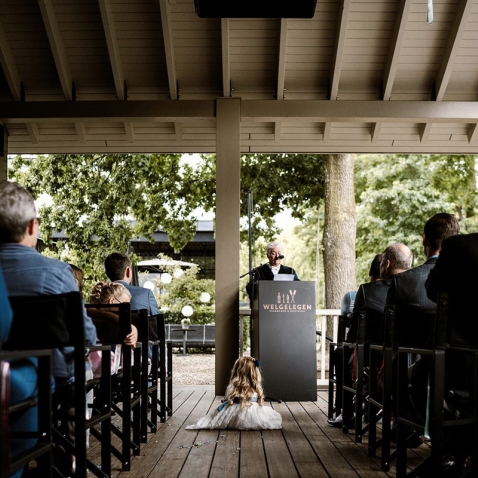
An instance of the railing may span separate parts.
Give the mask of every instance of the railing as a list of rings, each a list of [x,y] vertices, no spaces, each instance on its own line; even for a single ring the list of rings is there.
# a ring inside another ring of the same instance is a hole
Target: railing
[[[338,317],[340,314],[340,309],[316,309],[316,328],[322,335],[318,335],[317,346],[317,351],[320,363],[320,378],[317,379],[317,384],[319,387],[328,386],[328,377],[326,377],[328,370],[328,357],[326,343],[326,337],[329,337],[336,341],[338,332]],[[244,317],[250,317],[251,313],[251,309],[241,308],[239,311],[239,327],[240,345],[239,343],[240,356],[243,356],[243,325]],[[333,316],[333,323],[332,330],[327,330],[327,318]]]
[[[326,373],[328,370],[328,357],[326,344],[327,340],[327,336],[332,338],[334,342],[337,340],[338,328],[338,317],[340,314],[340,309],[316,309],[316,328],[321,334],[318,338],[317,347],[320,363],[320,378],[317,379],[317,385],[320,387],[328,386],[328,377],[326,377]],[[327,325],[327,318],[333,316],[333,323],[332,330],[328,330]]]

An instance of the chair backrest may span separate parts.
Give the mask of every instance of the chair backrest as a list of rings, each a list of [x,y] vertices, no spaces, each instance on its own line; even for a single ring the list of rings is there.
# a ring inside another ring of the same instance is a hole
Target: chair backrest
[[[383,313],[375,310],[367,309],[365,310],[361,310],[359,315],[357,337],[357,343],[362,344],[380,344],[380,334],[383,318]]]
[[[436,315],[431,313],[426,312],[418,306],[414,305],[408,306],[398,305],[396,306],[386,306],[385,311],[383,342],[385,346],[398,347],[412,347],[429,348],[433,345]]]
[[[13,320],[8,340],[2,347],[7,350],[33,350],[55,348],[85,344],[83,313],[83,305],[80,292],[71,292],[63,294],[34,296],[9,296],[10,303],[13,311]]]
[[[86,304],[87,313],[91,318],[96,328],[98,340],[104,345],[111,344],[119,344],[123,343],[125,338],[131,331],[131,326],[132,320],[130,303],[121,303],[119,304]]]

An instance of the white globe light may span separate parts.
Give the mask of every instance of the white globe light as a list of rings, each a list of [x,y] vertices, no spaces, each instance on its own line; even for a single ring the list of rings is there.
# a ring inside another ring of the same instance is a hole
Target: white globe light
[[[174,277],[176,278],[180,278],[184,273],[185,272],[181,269],[175,269],[173,273]]]
[[[155,284],[151,281],[147,280],[143,285],[143,288],[146,288],[152,291],[156,290],[155,289]]]
[[[187,305],[183,307],[181,311],[183,316],[188,317],[190,317],[193,313],[193,308],[191,306]]]
[[[200,296],[200,300],[201,302],[206,303],[210,301],[211,297],[209,293],[205,292],[202,292]]]
[[[172,280],[172,276],[168,273],[165,273],[161,274],[161,282],[164,284],[170,284]]]

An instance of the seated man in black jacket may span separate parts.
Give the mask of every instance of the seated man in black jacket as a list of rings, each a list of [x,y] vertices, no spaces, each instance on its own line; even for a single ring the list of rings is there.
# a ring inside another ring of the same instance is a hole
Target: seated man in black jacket
[[[346,341],[352,343],[357,342],[357,332],[359,316],[361,311],[368,311],[373,314],[383,314],[387,295],[391,282],[392,276],[407,270],[411,267],[412,254],[409,248],[403,244],[392,244],[386,248],[381,258],[380,269],[381,275],[380,279],[372,282],[366,283],[360,285],[354,303],[354,309]],[[341,366],[346,373],[345,380],[350,383],[352,379],[352,371],[348,364],[341,364],[342,347],[338,347],[335,352],[334,361],[337,357],[336,377],[344,373],[340,370]],[[331,426],[338,427],[342,427],[343,421],[341,410],[336,407],[336,419],[329,419],[328,422]],[[336,393],[338,397],[342,392],[338,386]],[[348,393],[345,398],[352,400],[352,396]],[[349,358],[352,354],[352,349],[348,349]]]

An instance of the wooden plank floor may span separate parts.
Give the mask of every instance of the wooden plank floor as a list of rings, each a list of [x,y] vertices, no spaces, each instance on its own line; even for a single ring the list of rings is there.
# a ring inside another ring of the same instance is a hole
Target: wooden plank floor
[[[157,434],[148,434],[148,442],[142,445],[140,456],[133,458],[130,472],[122,472],[118,461],[113,459],[111,476],[120,478],[133,477],[181,477],[185,478],[220,477],[260,478],[265,477],[279,478],[306,477],[364,477],[369,478],[395,476],[394,464],[389,474],[380,470],[380,450],[375,458],[367,455],[367,434],[362,444],[353,443],[353,433],[347,434],[327,424],[327,391],[319,391],[317,402],[305,402],[269,403],[283,416],[283,430],[246,431],[220,430],[184,430],[185,426],[192,423],[218,405],[222,397],[216,397],[213,385],[184,386],[174,385],[174,413],[167,423],[160,425]],[[429,447],[425,444],[409,453],[409,464],[413,464],[429,452]],[[93,462],[98,462],[97,449],[93,441],[89,454]]]

